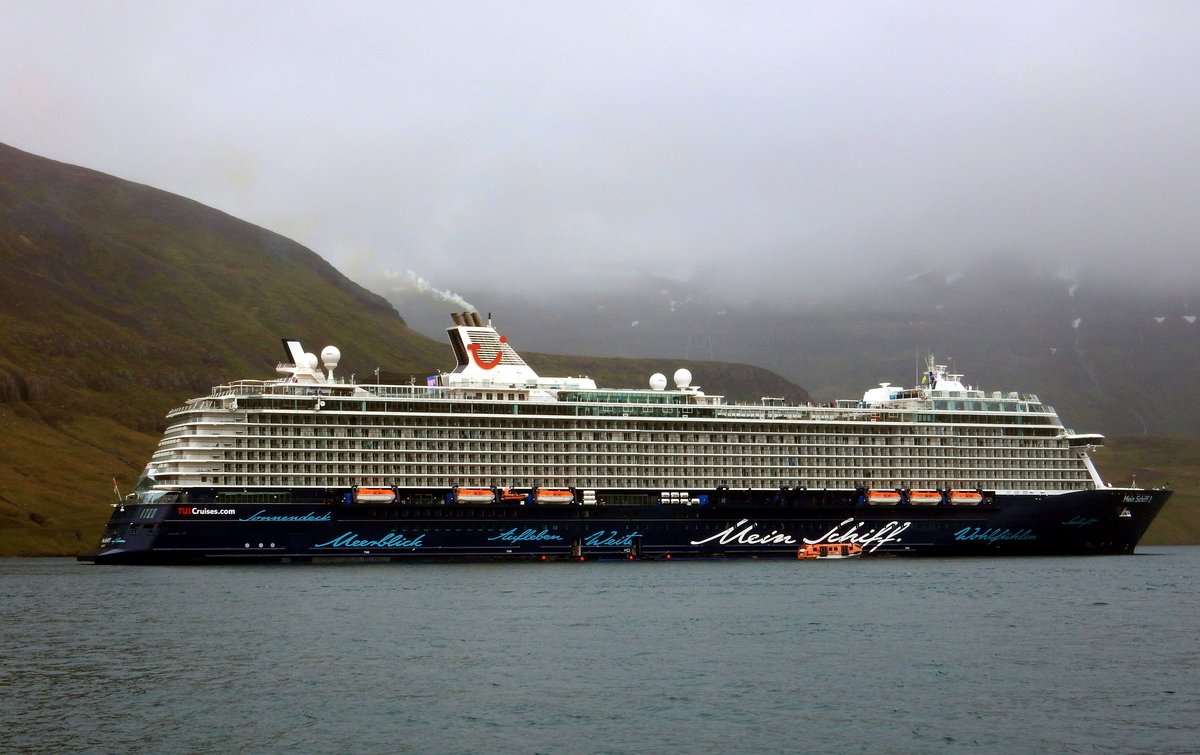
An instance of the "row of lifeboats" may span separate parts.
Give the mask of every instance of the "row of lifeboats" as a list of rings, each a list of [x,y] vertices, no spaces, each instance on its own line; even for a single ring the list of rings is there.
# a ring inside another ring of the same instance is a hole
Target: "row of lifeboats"
[[[531,501],[537,504],[568,504],[575,501],[575,493],[571,489],[538,487],[531,491],[507,488],[496,490],[489,488],[473,488],[461,487],[454,490],[454,500],[458,503],[493,503],[498,499],[503,502],[516,503]]]
[[[489,504],[498,501],[508,503],[522,503],[531,501],[537,504],[569,504],[575,501],[575,493],[571,489],[538,487],[531,490],[504,488],[497,489],[487,488],[459,487],[453,491],[453,501],[457,503],[470,504]],[[361,486],[354,489],[353,498],[356,503],[365,504],[385,504],[394,502],[396,498],[396,490],[388,487],[369,487]],[[591,502],[595,502],[594,493]]]
[[[905,491],[890,489],[871,489],[866,492],[866,502],[871,505],[898,505],[904,502],[914,506],[931,506],[940,505],[947,502],[953,505],[980,505],[983,501],[983,494],[977,490],[948,490],[950,491],[912,489]]]
[[[453,500],[458,503],[490,504],[498,501],[508,503],[520,503],[532,501],[537,504],[570,504],[576,500],[574,491],[566,488],[551,488],[539,487],[532,490],[459,487],[454,490]],[[945,491],[912,489],[905,491],[890,489],[869,489],[864,496],[869,505],[890,506],[905,503],[914,506],[933,506],[945,503],[968,506],[979,505],[983,502],[983,494],[977,490],[951,490]],[[385,487],[359,487],[354,489],[354,501],[358,503],[391,504],[396,498],[396,490]]]

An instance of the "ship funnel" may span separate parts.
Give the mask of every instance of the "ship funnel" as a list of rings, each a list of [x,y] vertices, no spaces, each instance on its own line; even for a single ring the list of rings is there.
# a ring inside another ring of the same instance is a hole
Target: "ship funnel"
[[[465,324],[463,318],[461,314],[456,312],[452,312],[451,315],[453,321],[455,325],[459,326],[463,326]]]
[[[473,324],[477,327],[483,327],[484,324],[480,316],[477,312],[470,312],[469,315],[471,319]]]

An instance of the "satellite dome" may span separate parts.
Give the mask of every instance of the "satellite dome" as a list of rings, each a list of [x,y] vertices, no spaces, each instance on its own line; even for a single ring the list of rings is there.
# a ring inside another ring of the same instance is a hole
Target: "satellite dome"
[[[318,359],[316,355],[310,352],[306,352],[304,355],[304,366],[311,370],[316,370],[318,366]]]
[[[685,368],[679,368],[674,374],[674,381],[678,389],[685,389],[690,385],[692,378],[691,372]]]
[[[341,354],[338,348],[334,346],[326,346],[321,353],[321,359],[323,364],[326,369],[333,369],[337,367]]]
[[[655,373],[650,377],[649,382],[650,388],[655,391],[660,391],[664,390],[667,384],[667,378],[661,373]]]

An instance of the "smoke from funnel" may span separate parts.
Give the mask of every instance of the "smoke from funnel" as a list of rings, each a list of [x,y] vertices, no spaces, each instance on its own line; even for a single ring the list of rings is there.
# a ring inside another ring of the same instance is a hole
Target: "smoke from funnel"
[[[441,301],[449,303],[466,311],[478,309],[457,294],[446,290],[440,290],[411,270],[401,272],[384,271],[384,275],[390,289],[394,291],[410,291],[430,295]]]

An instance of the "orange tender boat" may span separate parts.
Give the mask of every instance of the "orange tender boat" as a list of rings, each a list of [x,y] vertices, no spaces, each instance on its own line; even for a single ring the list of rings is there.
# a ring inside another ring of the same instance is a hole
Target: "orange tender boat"
[[[817,544],[806,544],[797,551],[797,559],[801,560],[820,559],[842,559],[862,556],[862,547],[853,543],[819,543]]]

